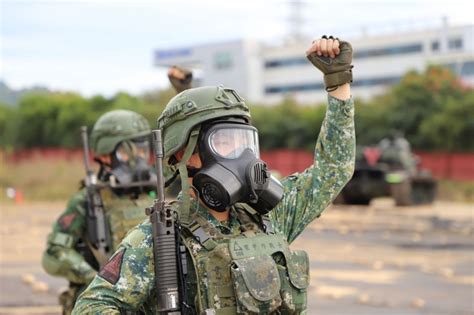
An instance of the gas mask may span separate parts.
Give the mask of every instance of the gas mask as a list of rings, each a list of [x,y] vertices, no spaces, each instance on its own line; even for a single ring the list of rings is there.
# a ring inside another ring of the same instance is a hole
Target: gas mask
[[[252,126],[233,122],[231,123],[220,122],[203,128],[200,135],[199,146],[199,152],[203,165],[201,169],[193,176],[193,185],[197,188],[200,198],[209,208],[222,212],[238,202],[247,203],[261,214],[266,214],[277,205],[283,196],[283,187],[279,181],[271,175],[267,168],[266,163],[259,159],[258,134],[256,129]]]
[[[117,192],[127,193],[134,192],[139,192],[143,191],[148,192],[152,190],[156,184],[156,175],[148,162],[150,155],[150,144],[147,138],[139,138],[120,142],[112,153],[112,158],[111,169],[109,179],[112,187],[116,187]]]

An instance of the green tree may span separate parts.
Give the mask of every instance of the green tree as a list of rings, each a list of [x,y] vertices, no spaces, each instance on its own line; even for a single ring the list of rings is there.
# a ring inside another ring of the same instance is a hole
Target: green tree
[[[387,126],[392,129],[401,129],[414,148],[423,149],[435,149],[435,145],[419,131],[423,121],[443,110],[449,99],[460,101],[466,96],[466,89],[461,82],[449,69],[438,66],[430,66],[422,73],[412,71],[406,74],[401,80],[385,97],[384,101],[380,106],[386,106],[388,111],[388,122]]]
[[[355,124],[358,144],[366,145],[375,144],[395,129],[403,131],[414,148],[426,150],[473,151],[473,128],[474,96],[473,89],[465,86],[461,82],[450,70],[432,65],[423,72],[410,71],[388,92],[369,101],[355,100],[356,108]],[[87,125],[90,129],[101,114],[114,109],[127,109],[135,111],[146,117],[153,129],[156,125],[156,120],[167,103],[176,93],[171,89],[161,91],[157,90],[138,96],[131,95],[121,92],[109,98],[98,95],[88,98],[72,93],[28,94],[21,99],[19,107],[15,108],[0,105],[0,146],[17,148],[34,147],[62,147],[71,148],[80,146],[79,126]],[[312,150],[326,111],[326,104],[301,106],[293,98],[286,98],[278,104],[271,106],[255,105],[251,106],[254,125],[259,129],[259,136],[262,149],[290,148],[301,148]]]
[[[15,109],[5,104],[0,103],[0,147],[4,148],[11,147],[11,145],[14,141],[14,134],[13,129],[15,125],[16,119],[16,113]]]
[[[156,127],[157,119],[167,104],[177,93],[171,88],[164,90],[156,90],[148,92],[141,96],[141,101],[144,103],[140,112],[149,122],[152,129]]]
[[[455,98],[449,98],[446,103],[440,111],[435,113],[422,122],[420,129],[420,136],[430,142],[436,150],[449,151],[474,151],[474,94],[470,93],[461,99]]]
[[[259,129],[259,138],[262,149],[274,149],[278,148],[301,149],[313,150],[315,139],[320,128],[325,112],[326,106],[300,106],[293,98],[286,98],[280,103],[274,106],[251,106],[253,124]]]
[[[383,97],[379,97],[368,103],[361,100],[355,100],[355,127],[358,145],[372,145],[378,143],[383,138],[387,136],[389,130],[388,123],[389,112],[387,106],[383,106],[386,102]]]
[[[28,95],[21,99],[18,111],[18,117],[17,134],[15,147],[55,147],[59,146],[70,147],[74,147],[78,146],[80,140],[78,132],[80,126],[85,123],[84,118],[87,112],[87,101],[79,95],[72,93],[55,93],[44,95]]]

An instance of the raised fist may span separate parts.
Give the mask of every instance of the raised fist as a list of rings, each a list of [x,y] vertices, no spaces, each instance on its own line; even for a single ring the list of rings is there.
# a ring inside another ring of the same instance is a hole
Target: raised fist
[[[337,89],[338,86],[352,82],[352,47],[349,42],[341,41],[336,38],[323,36],[322,38],[314,41],[311,46],[306,52],[308,60],[324,74],[324,80],[327,92]]]
[[[191,88],[191,84],[193,76],[191,71],[176,66],[172,66],[168,71],[168,77],[171,84],[173,86],[177,93],[179,93],[187,89]]]

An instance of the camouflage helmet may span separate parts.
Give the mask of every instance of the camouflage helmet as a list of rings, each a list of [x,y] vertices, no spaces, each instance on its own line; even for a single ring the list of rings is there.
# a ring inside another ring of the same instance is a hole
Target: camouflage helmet
[[[149,125],[145,118],[141,115],[132,111],[126,110],[114,110],[104,114],[98,119],[93,128],[91,134],[91,145],[92,149],[96,155],[109,154],[114,150],[118,143],[122,141],[149,135],[152,133]]]
[[[164,153],[166,159],[186,146],[191,131],[207,121],[225,117],[239,117],[250,123],[251,118],[249,109],[242,98],[235,90],[218,86],[209,86],[189,89],[182,92],[171,99],[158,119],[158,128],[162,130]]]

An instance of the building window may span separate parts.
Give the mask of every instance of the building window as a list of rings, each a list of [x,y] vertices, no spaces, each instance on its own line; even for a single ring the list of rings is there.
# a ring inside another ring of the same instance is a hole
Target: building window
[[[385,56],[405,54],[416,53],[422,51],[422,43],[417,43],[415,44],[411,44],[392,46],[379,48],[375,48],[356,51],[354,53],[354,58],[365,58]]]
[[[457,73],[458,72],[457,70],[458,68],[456,63],[446,63],[448,64],[443,64],[442,66],[447,68],[453,72],[453,73]]]
[[[474,61],[463,62],[461,69],[461,75],[463,76],[467,76],[474,75]]]
[[[367,49],[354,52],[354,59],[360,59],[365,58],[386,56],[406,54],[422,52],[422,43],[417,43],[415,44],[411,44],[378,48]],[[287,57],[289,58],[273,59],[265,61],[264,66],[266,68],[274,68],[294,66],[303,65],[309,65],[308,60],[303,57]],[[439,42],[437,45],[439,46]]]
[[[352,87],[357,87],[361,86],[366,87],[380,85],[392,85],[400,81],[402,77],[398,76],[389,76],[387,77],[383,77],[364,79],[359,79],[352,83],[351,84]]]
[[[276,94],[283,93],[296,92],[300,92],[318,90],[323,90],[324,88],[324,84],[322,83],[309,83],[305,84],[284,85],[278,86],[271,86],[265,87],[265,93],[268,94]]]
[[[306,58],[298,57],[294,57],[292,58],[288,58],[269,60],[265,61],[265,68],[271,68],[282,67],[300,65],[305,65],[309,64],[307,59]]]
[[[220,70],[227,69],[231,68],[233,65],[233,61],[232,56],[230,52],[219,52],[215,54],[214,59],[214,64],[215,68]]]
[[[324,83],[307,83],[305,84],[284,85],[276,86],[269,86],[265,87],[265,94],[274,94],[294,92],[302,92],[309,91],[324,90]],[[388,77],[383,77],[364,79],[359,79],[355,81],[350,85],[353,87],[368,87],[378,85],[391,85],[397,83],[402,78],[398,76],[390,76]]]
[[[183,48],[181,49],[159,50],[155,51],[155,59],[160,60],[160,59],[164,59],[180,57],[184,57],[189,56],[192,54],[192,49]]]
[[[440,43],[437,39],[436,41],[432,41],[431,44],[431,50],[434,51],[439,51],[440,47]]]
[[[463,43],[462,38],[450,38],[448,41],[448,48],[451,50],[457,50],[462,49]]]

